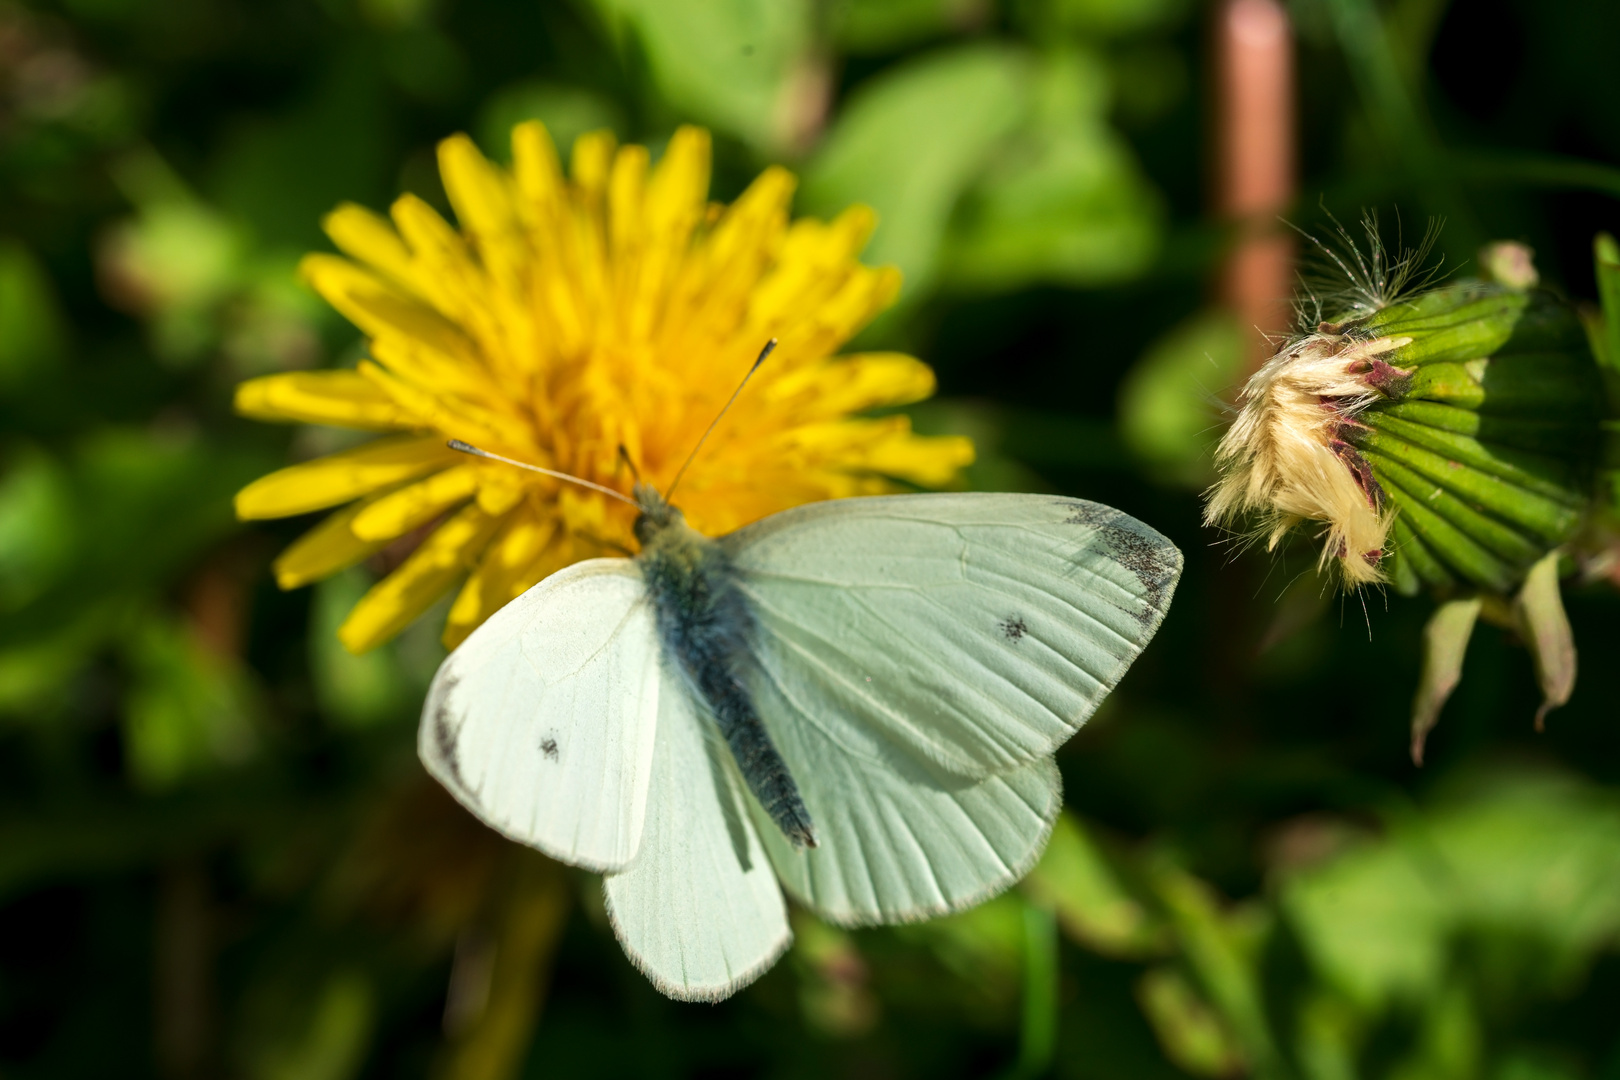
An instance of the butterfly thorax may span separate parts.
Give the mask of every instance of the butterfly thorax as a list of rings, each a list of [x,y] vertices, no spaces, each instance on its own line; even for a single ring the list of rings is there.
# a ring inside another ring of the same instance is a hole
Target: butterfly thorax
[[[686,524],[684,516],[647,485],[637,484],[635,496],[642,510],[633,528],[642,548],[637,560],[654,606],[656,623],[666,659],[674,661],[688,689],[711,716],[726,741],[748,787],[789,840],[797,845],[816,846],[813,826],[796,785],[758,715],[747,684],[752,642],[756,631],[751,609],[737,582],[737,572],[722,547]]]

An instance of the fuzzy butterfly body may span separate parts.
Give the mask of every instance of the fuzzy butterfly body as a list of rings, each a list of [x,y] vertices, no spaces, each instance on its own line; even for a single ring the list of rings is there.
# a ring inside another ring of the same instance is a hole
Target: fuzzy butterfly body
[[[487,824],[560,860],[602,871],[612,924],[627,952],[662,991],[681,999],[722,999],[766,970],[791,941],[782,889],[823,918],[845,925],[903,922],[960,910],[1008,888],[1038,859],[1062,802],[1052,753],[1084,723],[1158,628],[1182,568],[1179,551],[1151,528],[1101,504],[1049,496],[998,494],[903,495],[838,500],[791,509],[717,540],[699,535],[652,489],[638,487],[637,558],[589,560],[556,573],[495,614],[441,665],[426,702],[418,747],[429,771]]]
[[[649,488],[640,485],[637,494],[645,508],[635,528],[643,549],[638,560],[654,610],[661,644],[694,699],[706,705],[755,799],[789,840],[797,846],[816,846],[812,823],[790,773],[761,722],[745,682],[749,649],[757,632],[750,608],[738,587],[730,558],[720,547],[685,524],[683,516]]]

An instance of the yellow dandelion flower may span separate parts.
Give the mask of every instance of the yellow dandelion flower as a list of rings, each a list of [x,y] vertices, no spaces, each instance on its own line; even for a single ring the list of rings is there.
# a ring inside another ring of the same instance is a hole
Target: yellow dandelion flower
[[[238,493],[235,510],[242,519],[272,518],[340,507],[276,559],[280,587],[302,586],[357,563],[402,536],[432,526],[415,550],[354,607],[338,634],[356,652],[387,641],[463,579],[443,636],[452,647],[497,609],[549,574],[578,559],[633,550],[633,510],[597,493],[449,450],[448,437],[629,492],[621,444],[647,480],[664,488],[768,338],[781,341],[682,480],[680,502],[694,528],[715,535],[807,501],[893,490],[897,481],[942,486],[973,458],[967,439],[917,437],[904,416],[862,417],[870,409],[919,401],[934,390],[933,372],[914,357],[890,353],[832,355],[896,296],[898,272],[857,261],[875,220],[868,208],[851,208],[831,222],[789,218],[793,175],[770,167],[729,207],[707,202],[711,144],[702,129],[681,128],[655,167],[645,149],[597,132],[577,139],[566,178],[544,126],[532,122],[514,129],[512,170],[488,162],[463,135],[442,142],[438,161],[459,231],[414,195],[395,201],[390,219],[345,204],[326,219],[326,231],[345,256],[310,254],[302,270],[315,289],[367,335],[370,355],[354,370],[289,373],[250,380],[236,391],[237,411],[258,419],[336,425],[391,433],[360,446],[265,476]]]

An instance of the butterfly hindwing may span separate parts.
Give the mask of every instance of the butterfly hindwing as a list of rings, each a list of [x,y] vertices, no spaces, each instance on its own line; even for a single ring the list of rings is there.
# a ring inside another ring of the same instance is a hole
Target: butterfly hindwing
[[[1167,539],[1134,519],[1100,504],[1046,495],[934,494],[852,499],[808,505],[775,515],[722,539],[758,625],[756,654],[764,675],[837,742],[876,742],[905,749],[963,777],[983,777],[1019,768],[1050,754],[1076,731],[1113,687],[1159,626],[1182,567],[1180,553]]]
[[[666,666],[645,827],[639,854],[626,869],[605,876],[604,888],[612,924],[626,952],[663,993],[682,1000],[720,1000],[767,971],[792,941],[782,893],[746,805],[747,798],[729,753],[708,717],[700,715],[680,677]]]
[[[840,925],[870,925],[913,921],[961,910],[1003,891],[1022,877],[1038,859],[1062,804],[1061,779],[1051,758],[1042,758],[999,775],[974,780],[954,774],[878,738],[852,744],[836,729],[806,711],[772,685],[760,690],[761,715],[794,775],[819,837],[818,848],[794,848],[754,803],[750,803],[774,865],[789,891],[819,916]]]
[[[499,832],[571,864],[597,869],[616,869],[632,861],[641,841],[654,748],[661,668],[653,615],[639,570],[626,559],[596,559],[572,565],[532,588],[488,619],[442,664],[430,689],[419,731],[419,754],[431,773],[474,814]]]

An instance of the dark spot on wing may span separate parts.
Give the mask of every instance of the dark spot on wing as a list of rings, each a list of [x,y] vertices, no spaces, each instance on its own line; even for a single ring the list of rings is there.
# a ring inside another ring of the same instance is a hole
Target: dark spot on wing
[[[545,757],[550,760],[555,761],[559,760],[559,749],[557,741],[553,735],[548,734],[540,744],[540,748]]]
[[[449,707],[449,699],[458,682],[454,677],[447,676],[439,695],[432,722],[435,744],[440,758],[447,766],[451,774],[458,784],[462,784],[456,743],[457,731],[453,725]]]
[[[1167,544],[1151,539],[1126,523],[1128,515],[1105,505],[1082,500],[1059,500],[1056,504],[1071,512],[1064,524],[1085,525],[1096,529],[1098,537],[1107,553],[1135,576],[1143,588],[1143,598],[1147,603],[1143,610],[1132,615],[1144,628],[1152,621],[1155,612],[1162,608],[1167,593],[1176,576],[1174,549]]]
[[[1029,631],[1025,622],[1020,616],[1013,616],[999,623],[1000,628],[1007,639],[1014,642],[1019,640]]]

